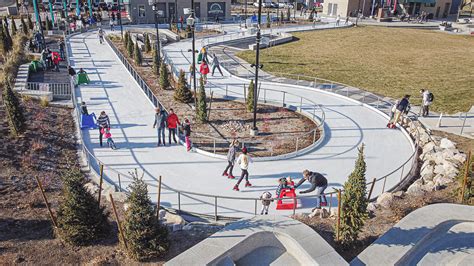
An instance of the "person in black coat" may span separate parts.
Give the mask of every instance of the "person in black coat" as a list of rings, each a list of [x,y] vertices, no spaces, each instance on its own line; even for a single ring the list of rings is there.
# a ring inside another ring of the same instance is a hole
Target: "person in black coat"
[[[321,174],[316,172],[312,172],[308,170],[304,170],[303,172],[303,176],[304,178],[299,181],[295,186],[295,190],[297,188],[305,182],[309,181],[311,185],[312,186],[308,189],[300,192],[300,194],[303,194],[311,192],[315,190],[316,190],[318,196],[318,200],[316,206],[316,208],[321,208],[321,206],[325,206],[327,205],[327,201],[325,195],[324,196],[324,191],[327,187],[328,183],[326,178]]]

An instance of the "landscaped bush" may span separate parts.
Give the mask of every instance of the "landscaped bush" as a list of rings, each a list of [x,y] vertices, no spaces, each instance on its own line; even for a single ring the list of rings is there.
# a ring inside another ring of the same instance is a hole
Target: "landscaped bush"
[[[162,89],[166,90],[167,89],[171,86],[170,84],[168,68],[164,62],[161,62],[160,71],[159,84],[161,88]]]
[[[251,80],[249,86],[248,86],[246,102],[247,110],[249,112],[253,112],[254,104],[254,84],[253,80]]]
[[[73,169],[64,173],[62,177],[64,188],[64,198],[59,207],[57,220],[58,226],[58,230],[60,237],[68,243],[78,246],[88,245],[99,239],[104,237],[110,233],[110,225],[107,219],[108,215],[105,211],[105,207],[99,207],[98,201],[88,192],[84,186],[85,180],[81,172],[77,169]]]
[[[159,256],[165,253],[169,247],[168,232],[166,227],[161,224],[155,212],[148,194],[147,186],[143,179],[138,177],[136,173],[131,173],[133,180],[132,184],[129,186],[130,194],[126,202],[129,206],[125,212],[124,229],[124,234],[127,244],[127,252],[128,256],[136,260],[140,261]]]
[[[350,245],[356,240],[368,216],[367,211],[368,200],[366,193],[366,179],[365,175],[366,169],[366,164],[364,158],[364,144],[359,149],[359,153],[355,165],[355,169],[350,175],[348,179],[344,184],[343,188],[344,192],[340,203],[341,205],[341,213],[340,217],[341,221],[339,230],[340,232],[340,242],[345,245]]]
[[[202,76],[200,79],[200,88],[198,97],[197,102],[196,114],[197,118],[200,122],[206,122],[207,120],[207,110],[206,95],[204,83]]]
[[[142,64],[143,59],[141,51],[138,45],[138,42],[136,42],[134,48],[134,60],[137,65],[141,66]]]
[[[9,83],[10,82],[6,82],[5,87],[3,91],[3,103],[5,107],[6,111],[8,124],[9,126],[10,132],[13,136],[17,137],[24,131],[25,127],[25,120],[21,106],[17,96],[13,91]]]
[[[134,43],[131,38],[130,36],[129,39],[127,42],[127,50],[129,57],[133,58],[134,54]]]
[[[160,63],[158,59],[158,53],[157,48],[155,45],[153,48],[153,56],[152,54],[153,59],[153,63],[152,68],[154,73],[158,76],[159,76],[160,67]]]
[[[144,40],[145,48],[145,52],[148,53],[151,51],[151,44],[149,34],[144,34]]]
[[[186,80],[185,73],[182,69],[180,71],[177,88],[175,89],[174,98],[177,101],[184,103],[188,103],[192,102],[193,96],[189,88]]]

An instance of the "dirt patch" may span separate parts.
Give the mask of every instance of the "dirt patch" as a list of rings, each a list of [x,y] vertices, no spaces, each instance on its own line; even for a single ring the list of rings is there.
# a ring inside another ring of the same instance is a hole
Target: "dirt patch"
[[[286,154],[309,146],[320,137],[320,132],[316,128],[316,124],[306,117],[296,112],[283,108],[265,105],[258,105],[257,126],[262,134],[255,137],[250,136],[250,129],[253,125],[253,113],[247,112],[244,102],[232,101],[217,97],[212,98],[212,107],[210,113],[210,119],[208,123],[200,123],[195,118],[195,112],[189,104],[184,104],[174,100],[174,90],[161,90],[152,68],[152,61],[151,54],[144,54],[144,64],[140,66],[133,65],[155,94],[167,109],[172,108],[182,120],[186,117],[190,119],[192,131],[191,139],[195,147],[211,152],[223,154],[227,153],[228,145],[233,138],[238,138],[241,143],[245,143],[251,154],[256,157]],[[127,57],[127,53],[122,43],[114,37],[111,42]],[[210,95],[206,95],[208,102],[210,101]],[[129,57],[129,62],[133,61]]]

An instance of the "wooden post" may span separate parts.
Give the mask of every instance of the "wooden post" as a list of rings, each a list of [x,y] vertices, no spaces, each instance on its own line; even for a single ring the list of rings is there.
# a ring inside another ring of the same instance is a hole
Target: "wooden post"
[[[341,190],[337,190],[338,204],[337,224],[336,231],[336,241],[339,241],[340,235],[340,225],[341,207]]]
[[[115,204],[113,198],[112,194],[109,194],[110,199],[113,209],[114,214],[116,219],[119,232],[120,235],[124,244],[126,249],[128,249],[128,248],[125,237],[124,236],[120,221],[118,216]]]
[[[159,220],[160,201],[161,195],[161,184],[162,176],[159,176],[158,182],[158,186],[157,201],[157,216]]]
[[[210,98],[209,106],[208,111],[208,113],[207,118],[209,122],[210,119],[210,115],[212,106],[213,96],[213,91],[211,91]]]
[[[119,173],[118,175],[119,189],[120,192],[122,192],[121,181],[121,177]]]
[[[471,156],[471,151],[468,152],[468,157],[466,159],[466,167],[463,181],[461,190],[460,201],[461,205],[464,201],[465,187],[466,187],[468,175],[469,175],[470,162]]]
[[[100,180],[99,184],[98,199],[98,203],[100,209],[101,194],[102,190],[103,178],[103,166],[101,163],[100,168]]]
[[[43,187],[41,182],[37,176],[35,176],[35,178],[37,182],[38,186],[40,189],[42,196],[47,208],[51,219],[53,223],[54,227],[56,227],[58,226],[55,218],[50,207],[46,196],[44,192]]]
[[[370,200],[373,190],[376,180],[376,178],[374,178],[370,188],[369,193],[367,198],[370,202]]]

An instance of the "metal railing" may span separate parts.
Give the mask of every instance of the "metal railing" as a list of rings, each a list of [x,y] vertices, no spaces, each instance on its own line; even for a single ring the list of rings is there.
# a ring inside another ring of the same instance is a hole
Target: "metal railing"
[[[220,215],[220,209],[227,209],[218,203],[227,200],[246,202],[253,202],[252,207],[248,208],[252,211],[246,211],[257,215],[259,198],[247,197],[233,197],[208,194],[175,189],[164,184],[160,184],[164,187],[164,193],[171,193],[177,196],[177,206],[171,206],[175,210],[179,212],[184,211],[188,213],[211,217],[213,216],[215,220],[229,218],[224,215]],[[104,173],[105,179],[116,187],[116,190],[123,191],[128,191],[122,185],[124,179],[132,180],[131,176],[115,169],[107,165],[100,160],[88,149],[83,141],[83,136],[81,131],[80,133],[81,149],[86,161],[88,168],[97,172],[101,165],[104,167]],[[371,194],[373,190],[378,188],[380,192],[390,191],[398,187],[396,185],[387,190],[386,183],[388,178],[395,179],[400,182],[408,176],[414,163],[417,158],[417,153],[414,152],[404,163],[384,176],[378,177],[367,183],[368,193]],[[191,209],[183,210],[181,202],[182,197],[193,199],[199,203],[211,205],[214,207],[213,215],[205,214],[197,212],[195,206],[190,206]],[[72,99],[77,117],[76,122],[80,132],[80,110],[77,102],[74,90],[72,92]],[[329,209],[335,207],[334,198],[337,192],[331,192],[323,194],[328,198]],[[295,201],[302,200],[306,198],[314,198],[319,197],[316,195],[302,197],[298,196],[294,199]],[[197,197],[204,197],[211,202],[204,203],[200,200],[194,198]],[[118,185],[111,180],[112,176],[117,176]],[[145,95],[150,95],[151,91],[148,89]],[[415,150],[419,147],[416,141],[415,146]],[[157,185],[147,182],[152,187]],[[155,180],[158,180],[155,176],[150,176]],[[157,103],[157,98],[152,101]],[[124,65],[128,64],[125,59]],[[117,50],[114,51],[120,56]],[[122,61],[124,58],[119,56]],[[293,214],[296,211],[294,207]],[[111,46],[113,50],[115,46]],[[149,97],[153,97],[152,93]]]
[[[71,84],[69,83],[51,83],[31,82],[27,82],[26,85],[26,89],[29,90],[39,91],[52,92],[53,96],[53,98],[62,99],[70,99],[72,94],[71,93]]]

